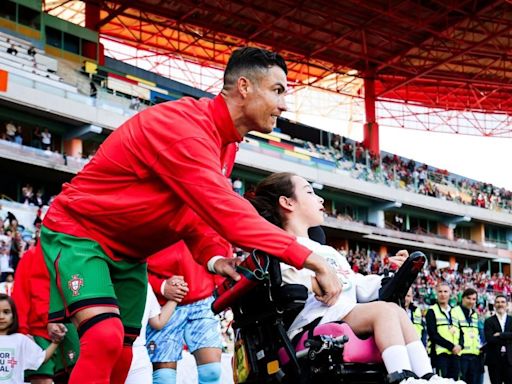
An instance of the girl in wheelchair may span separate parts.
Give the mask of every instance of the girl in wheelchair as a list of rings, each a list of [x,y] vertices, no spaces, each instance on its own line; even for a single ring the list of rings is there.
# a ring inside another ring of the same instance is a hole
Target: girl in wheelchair
[[[303,178],[291,173],[277,173],[271,175],[259,183],[254,193],[248,197],[259,213],[269,221],[296,236],[299,242],[316,253],[324,256],[334,269],[342,284],[344,290],[334,305],[328,306],[317,299],[322,294],[312,271],[305,269],[299,270],[281,263],[283,282],[290,284],[302,284],[308,288],[309,294],[304,308],[294,320],[288,331],[290,339],[301,332],[303,328],[320,317],[320,324],[342,320],[350,326],[356,335],[373,334],[391,383],[453,383],[453,379],[445,379],[433,374],[430,360],[425,349],[405,311],[396,304],[372,300],[377,300],[382,277],[377,275],[362,276],[353,272],[345,257],[333,248],[313,241],[308,236],[308,229],[322,224],[324,220],[323,199],[316,195],[310,184]],[[401,251],[391,260],[400,267],[408,256],[407,251]]]

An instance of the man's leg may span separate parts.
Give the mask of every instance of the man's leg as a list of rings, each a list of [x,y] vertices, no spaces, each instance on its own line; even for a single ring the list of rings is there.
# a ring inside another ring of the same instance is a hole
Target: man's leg
[[[446,378],[448,378],[449,362],[449,360],[450,356],[446,354],[436,355],[436,371],[439,376]]]
[[[185,341],[191,352],[195,357],[198,367],[198,372],[199,384],[220,384],[221,370],[221,349],[222,345],[220,323],[211,310],[211,306],[212,298],[208,298],[189,305],[189,313],[188,324],[185,328]]]
[[[497,364],[491,364],[493,365],[488,365],[489,379],[490,377],[491,384],[502,384],[501,374],[499,365]]]
[[[462,355],[460,359],[460,373],[461,379],[465,381],[466,383],[470,384],[467,380],[470,373],[469,374],[470,364],[469,355]]]
[[[90,310],[95,308],[89,308],[78,313],[84,316],[88,316],[87,320],[82,321],[78,327],[80,338],[80,356],[74,368],[70,377],[70,381],[74,384],[84,384],[93,382],[100,384],[109,384],[114,367],[122,352],[124,334],[123,330],[123,326],[119,315],[111,312],[105,312],[94,315]]]
[[[71,318],[78,331],[80,339],[80,356],[76,364],[70,379],[74,384],[89,383],[109,383],[112,369],[121,352],[124,333],[110,276],[109,263],[114,263],[104,252],[99,244],[89,239],[79,238],[52,231],[43,226],[41,232],[41,244],[50,276],[50,308],[49,321],[54,322],[61,322],[67,319]]]
[[[469,368],[467,372],[467,379],[465,380],[467,384],[480,384],[480,373],[481,369],[480,364],[480,359],[478,355],[471,355],[470,361]],[[464,380],[464,377],[462,377],[462,380]]]
[[[504,379],[505,384],[512,384],[512,365],[509,364],[506,358],[505,357],[506,364],[504,364],[504,373],[505,381]]]
[[[450,358],[449,359],[448,378],[451,378],[456,380],[459,378],[460,374],[460,357],[455,355],[452,355],[448,357]]]
[[[124,332],[123,348],[120,356],[116,363],[112,372],[111,379],[111,384],[123,384],[128,374],[132,360],[133,354],[132,347],[133,343],[140,333],[141,323],[144,312],[148,286],[147,277],[147,264],[138,262],[132,263],[125,261],[126,262],[112,264],[110,267],[114,288],[118,301]]]

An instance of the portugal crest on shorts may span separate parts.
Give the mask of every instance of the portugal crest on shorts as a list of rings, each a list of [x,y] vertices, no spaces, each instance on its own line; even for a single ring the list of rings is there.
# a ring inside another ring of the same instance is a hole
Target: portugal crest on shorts
[[[67,352],[68,358],[71,362],[74,362],[76,355],[75,351],[71,350],[70,350]]]
[[[68,286],[71,291],[72,291],[73,295],[74,296],[78,296],[80,288],[82,287],[84,282],[82,278],[80,278],[79,274],[75,274],[77,275],[72,275],[72,277],[68,282]]]

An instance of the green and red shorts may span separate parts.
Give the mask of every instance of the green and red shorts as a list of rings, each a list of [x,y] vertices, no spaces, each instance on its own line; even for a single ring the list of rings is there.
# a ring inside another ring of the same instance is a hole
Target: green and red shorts
[[[77,237],[53,231],[42,225],[40,239],[45,261],[50,273],[50,299],[49,322],[68,322],[71,317],[84,308],[102,306],[110,306],[119,308],[120,313],[125,332],[125,339],[134,340],[139,334],[145,305],[147,285],[147,267],[145,262],[124,259],[114,260],[107,255],[99,243],[90,239]]]
[[[77,332],[75,327],[70,324],[66,326],[68,330],[64,339],[59,345],[56,351],[48,361],[44,363],[36,370],[26,370],[25,373],[26,382],[37,378],[53,378],[61,375],[70,373],[78,358],[80,346]],[[48,339],[38,336],[34,336],[34,341],[45,351],[51,343]]]

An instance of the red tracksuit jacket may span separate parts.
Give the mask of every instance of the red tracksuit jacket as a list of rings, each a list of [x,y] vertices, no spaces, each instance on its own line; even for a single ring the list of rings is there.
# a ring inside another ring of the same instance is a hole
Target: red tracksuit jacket
[[[175,275],[183,276],[188,285],[189,291],[180,304],[180,305],[192,303],[211,296],[216,285],[221,282],[224,278],[218,275],[211,274],[202,266],[195,262],[186,245],[182,240],[174,245],[163,250],[148,258],[148,271],[149,281],[161,305],[167,301],[161,293],[162,282]]]
[[[130,119],[108,137],[96,155],[72,181],[64,185],[63,190],[54,201],[42,223],[51,230],[92,239],[100,243],[111,258],[137,259],[142,260],[180,240],[184,240],[196,260],[204,265],[214,255],[229,256],[230,246],[225,240],[247,249],[257,248],[274,255],[287,263],[300,268],[311,251],[297,243],[294,237],[264,220],[246,200],[234,192],[226,177],[226,165],[222,163],[231,144],[242,140],[234,125],[223,97],[219,94],[216,98],[197,100],[186,98],[148,108]]]
[[[49,305],[49,283],[50,277],[44,259],[41,248],[38,246],[25,252],[16,269],[14,287],[12,297],[17,308],[19,324],[19,332],[49,339],[47,329]]]

